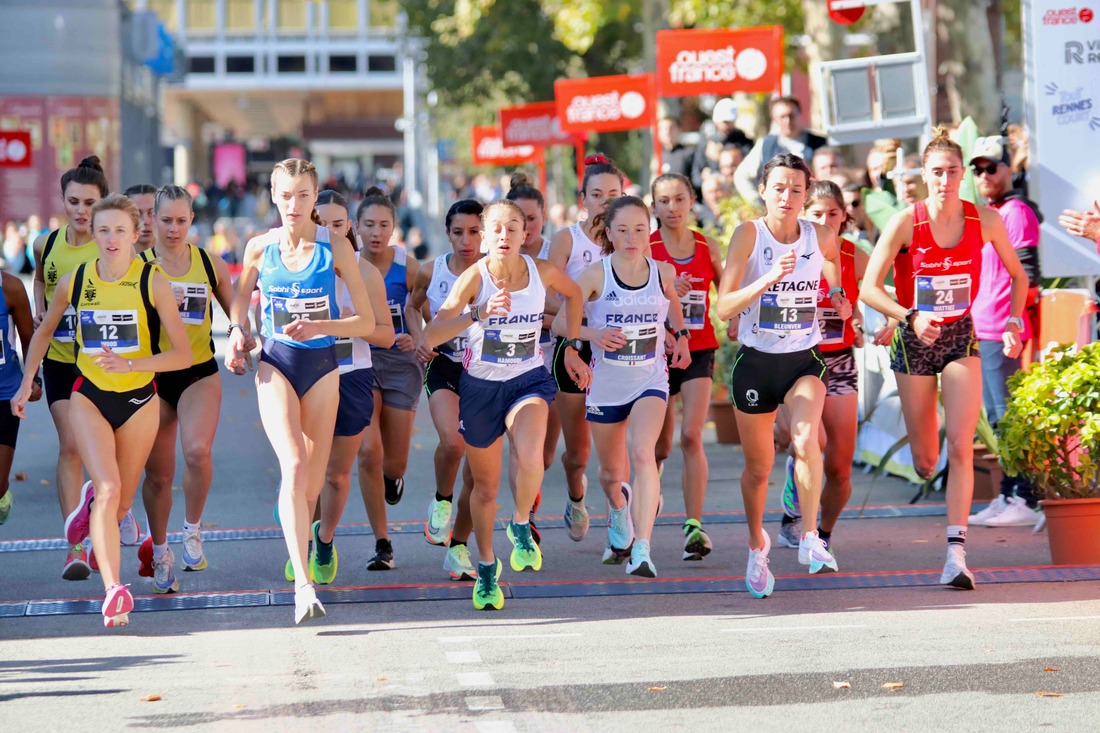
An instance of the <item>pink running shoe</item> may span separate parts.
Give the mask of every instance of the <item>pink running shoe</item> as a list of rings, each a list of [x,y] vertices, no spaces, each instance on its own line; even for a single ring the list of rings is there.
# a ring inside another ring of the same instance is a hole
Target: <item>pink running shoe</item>
[[[134,609],[134,600],[127,586],[120,584],[114,584],[107,591],[106,597],[102,607],[102,613],[104,617],[104,625],[109,628],[128,625],[128,614]]]
[[[89,536],[90,506],[94,499],[94,487],[91,481],[87,481],[82,487],[80,494],[80,499],[76,508],[67,517],[65,523],[65,532],[67,541],[71,545],[79,544]]]

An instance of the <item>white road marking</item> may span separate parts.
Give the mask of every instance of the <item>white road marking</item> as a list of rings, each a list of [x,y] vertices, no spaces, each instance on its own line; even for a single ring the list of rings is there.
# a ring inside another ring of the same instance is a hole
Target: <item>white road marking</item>
[[[445,652],[447,662],[454,664],[464,664],[479,663],[482,661],[479,653],[475,650],[462,650],[458,651],[451,651]]]
[[[516,733],[517,730],[512,722],[508,721],[479,721],[475,723],[475,727],[478,733]]]
[[[757,627],[734,628],[722,629],[721,631],[726,633],[735,632],[779,632],[802,631],[836,630],[845,629],[862,629],[867,627],[864,625],[818,625],[816,626],[791,626]]]
[[[500,710],[505,709],[501,696],[471,696],[466,698],[467,707],[471,711],[477,711]]]
[[[550,639],[576,637],[582,636],[580,633],[562,633],[558,634],[528,634],[472,636],[446,636],[437,638],[439,642],[445,644],[471,643],[477,641],[490,639],[495,640],[541,639]]]
[[[456,678],[459,684],[465,687],[495,687],[495,682],[489,673],[483,672],[468,672],[466,673],[457,673]]]
[[[1093,621],[1100,619],[1100,615],[1093,615],[1089,616],[1057,617],[1016,618],[1009,619],[1010,622],[1022,623],[1045,622]]]

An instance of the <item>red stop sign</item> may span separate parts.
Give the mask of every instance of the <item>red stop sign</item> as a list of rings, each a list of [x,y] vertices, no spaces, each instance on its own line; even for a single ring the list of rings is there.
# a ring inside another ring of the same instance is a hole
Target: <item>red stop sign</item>
[[[866,10],[865,6],[861,5],[854,7],[843,7],[851,5],[851,0],[828,0],[828,14],[833,21],[843,25],[851,25],[861,18]]]

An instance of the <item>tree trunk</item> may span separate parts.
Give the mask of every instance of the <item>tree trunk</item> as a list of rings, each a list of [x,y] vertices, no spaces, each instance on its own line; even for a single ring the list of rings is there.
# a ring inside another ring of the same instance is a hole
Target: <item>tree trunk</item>
[[[805,17],[805,31],[810,40],[805,50],[811,76],[811,110],[804,116],[810,128],[821,131],[825,129],[825,120],[821,119],[821,95],[824,91],[817,82],[814,65],[824,61],[838,60],[846,58],[844,39],[847,29],[829,18],[827,4],[818,0],[802,0]]]
[[[938,122],[958,122],[967,116],[972,117],[984,135],[995,134],[999,127],[1000,102],[997,90],[997,78],[994,59],[994,47],[987,14],[987,0],[938,0],[936,21],[938,91],[935,109]]]

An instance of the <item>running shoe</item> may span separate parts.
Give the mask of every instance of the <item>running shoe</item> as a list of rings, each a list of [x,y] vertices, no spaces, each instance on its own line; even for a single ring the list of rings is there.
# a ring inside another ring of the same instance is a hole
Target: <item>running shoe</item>
[[[154,572],[153,588],[154,592],[159,594],[174,593],[180,589],[174,571],[174,565],[175,559],[174,554],[169,547],[164,554],[158,559],[154,559],[152,564]]]
[[[795,479],[795,460],[793,456],[788,456],[786,462],[785,481],[782,496],[782,503],[784,512],[789,516],[795,518],[801,518],[799,499]]]
[[[627,483],[623,482],[620,487],[624,498],[624,506],[620,509],[610,509],[608,517],[608,548],[624,550],[630,547],[634,539],[634,525],[631,511],[632,507],[632,489]]]
[[[295,624],[299,625],[307,621],[323,618],[327,613],[317,597],[315,590],[312,585],[308,584],[295,588]]]
[[[940,580],[941,585],[967,590],[975,590],[975,583],[973,573],[967,568],[965,560],[965,549],[956,545],[949,545],[946,562]]]
[[[388,504],[395,505],[399,503],[403,495],[404,489],[404,480],[402,476],[396,479],[391,479],[383,475],[385,487],[385,499]]]
[[[774,577],[769,568],[769,554],[771,547],[770,537],[764,531],[764,546],[760,549],[750,548],[745,580],[749,592],[755,598],[761,599],[770,595],[774,588]]]
[[[487,609],[498,610],[504,609],[504,596],[498,582],[502,569],[502,562],[497,558],[492,565],[485,566],[479,563],[477,569],[477,576],[473,591],[473,603],[476,610],[483,610]]]
[[[322,558],[320,549],[323,545],[319,538],[320,521],[315,521],[311,528],[311,535],[312,539],[308,556],[309,573],[313,581],[321,585],[331,584],[335,579],[338,567],[338,557],[334,542],[328,544],[329,549],[328,558]]]
[[[633,544],[629,562],[627,563],[626,572],[631,575],[648,578],[656,578],[656,571],[650,557],[650,551],[649,542],[644,540],[636,540]]]
[[[89,536],[90,510],[91,505],[94,500],[94,487],[91,481],[86,481],[81,489],[78,505],[67,517],[65,521],[65,537],[71,546],[84,541]]]
[[[200,571],[208,567],[208,562],[205,556],[203,548],[203,543],[200,532],[197,531],[193,532],[185,532],[183,540],[181,559],[184,571]]]
[[[1027,506],[1026,500],[1016,497],[1008,497],[1007,505],[1001,512],[985,520],[984,524],[988,527],[1008,527],[1033,526],[1039,521],[1041,513]]]
[[[449,541],[449,526],[453,505],[451,500],[437,500],[433,498],[429,507],[429,515],[424,527],[424,534],[427,542],[432,545],[443,546]]]
[[[443,564],[443,569],[449,572],[451,579],[461,581],[472,580],[476,579],[476,571],[473,566],[467,545],[461,544],[448,548]]]
[[[289,582],[295,582],[295,572],[293,566],[292,561],[288,559],[284,569],[284,577]],[[316,582],[316,580],[313,576],[312,569],[309,565],[308,559],[312,552],[312,543],[310,543],[307,552],[307,569],[310,574],[310,582]]]
[[[91,573],[91,569],[88,563],[87,550],[82,543],[74,543],[70,547],[69,551],[67,555],[62,575],[63,579],[73,581],[89,579]]]
[[[126,546],[132,546],[138,544],[141,537],[141,532],[138,524],[132,512],[128,510],[123,519],[119,521],[119,528],[120,544]]]
[[[105,627],[119,627],[128,625],[128,614],[134,609],[134,600],[127,586],[116,583],[108,589],[102,607],[102,612]]]
[[[541,533],[537,526],[533,515],[529,515],[528,524],[530,528],[532,538],[535,544],[541,546]]]
[[[10,514],[13,500],[12,492],[9,490],[0,499],[0,525],[3,525],[7,520]]]
[[[542,563],[542,556],[540,548],[533,538],[529,524],[518,524],[513,521],[509,523],[506,532],[508,539],[514,544],[510,559],[510,565],[514,571],[521,572],[527,568],[537,571],[541,569]]]
[[[980,525],[985,526],[987,521],[997,516],[1008,508],[1008,503],[1005,496],[999,494],[986,508],[974,514],[969,516],[968,525]]]
[[[800,519],[795,519],[794,521],[781,524],[778,534],[778,543],[782,547],[797,549],[800,545],[802,534],[802,525]]]
[[[387,539],[383,538],[376,541],[375,554],[368,562],[367,567],[368,571],[392,570],[395,566],[392,543]]]
[[[576,542],[581,542],[587,535],[589,530],[590,524],[589,516],[583,500],[579,502],[575,502],[567,498],[567,504],[564,513],[564,522],[569,534],[570,539]]]
[[[88,552],[88,562],[90,570],[95,573],[99,573],[99,567],[94,548],[91,544],[90,538],[86,541]]]
[[[820,537],[817,530],[803,535],[800,541],[798,552],[798,560],[800,564],[808,565],[810,574],[833,572],[838,572],[838,565],[836,560],[826,547],[825,543]]]
[[[531,511],[531,514],[535,514],[538,510],[541,505],[542,492],[540,488],[536,495]]]
[[[143,577],[154,578],[154,560],[153,543],[151,535],[146,537],[139,547],[137,554],[139,562],[138,576]]]
[[[695,519],[688,519],[683,525],[684,542],[683,561],[698,561],[710,553],[713,548],[712,543],[707,533],[703,530],[699,521]]]

